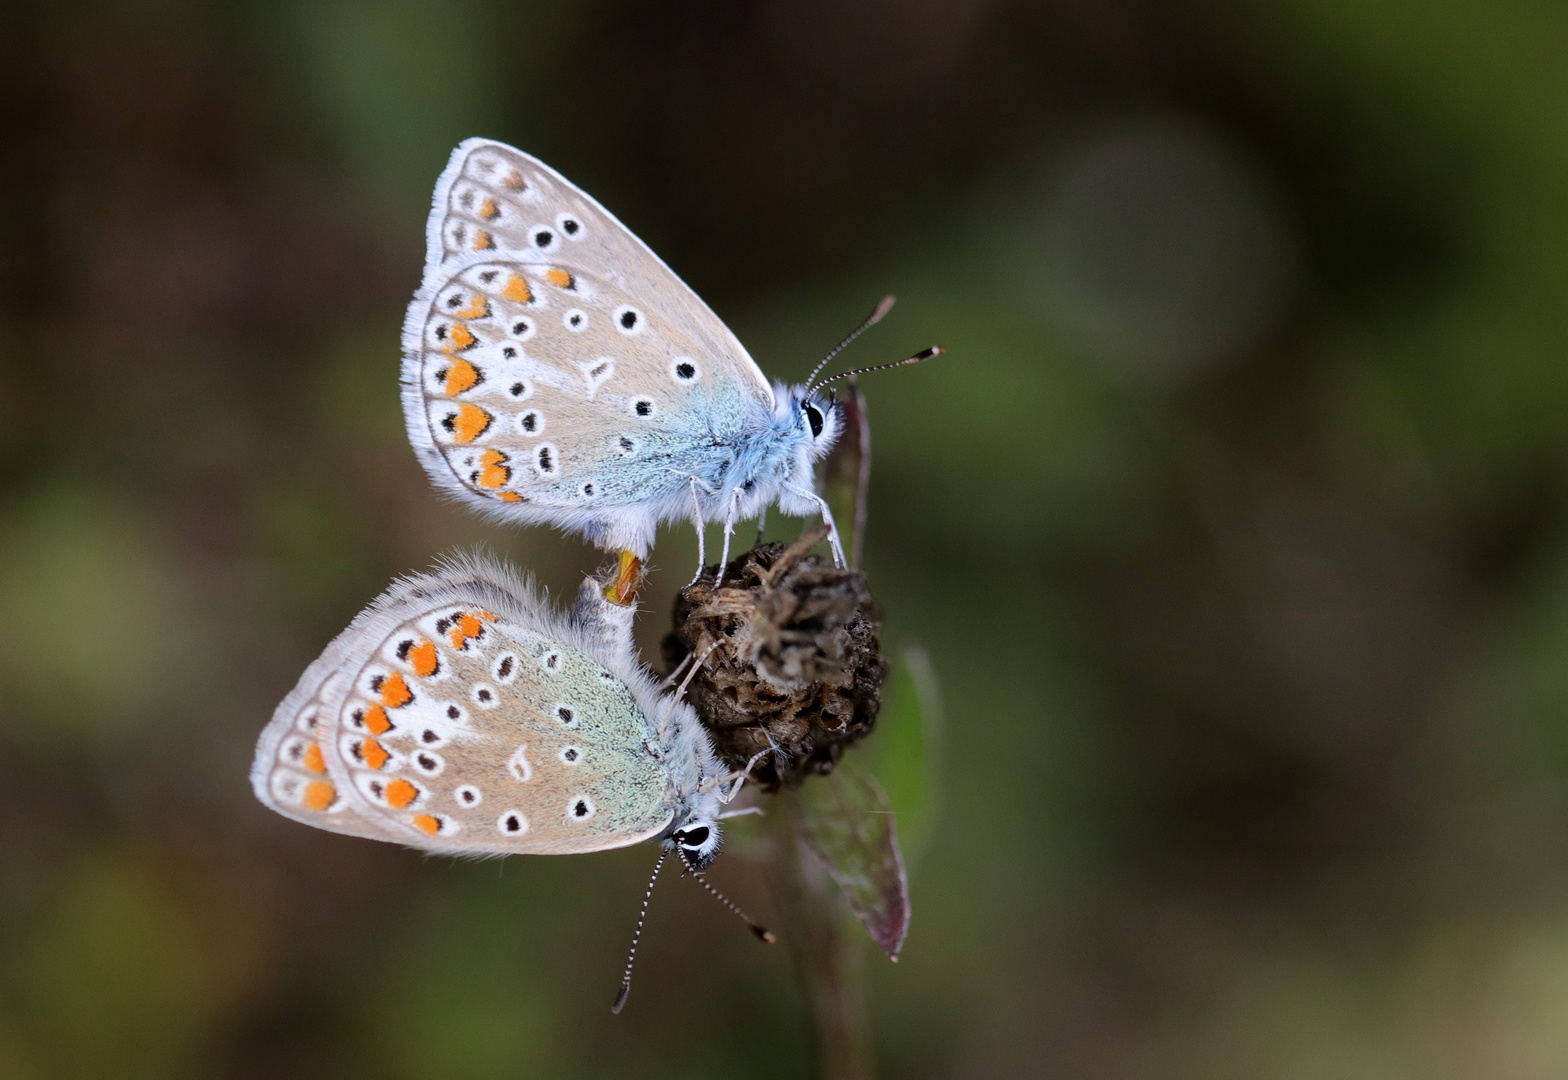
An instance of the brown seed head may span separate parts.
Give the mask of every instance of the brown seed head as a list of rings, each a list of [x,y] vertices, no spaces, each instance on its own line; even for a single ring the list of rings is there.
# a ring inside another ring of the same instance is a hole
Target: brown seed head
[[[688,698],[712,737],[718,754],[732,767],[741,768],[764,748],[776,747],[753,766],[751,776],[772,792],[781,784],[797,784],[810,774],[830,772],[846,747],[872,731],[888,666],[879,649],[880,612],[860,572],[836,569],[820,556],[806,554],[826,533],[817,529],[793,545],[766,543],[729,563],[719,588],[712,568],[678,594],[673,611],[674,630],[664,639],[663,654],[671,669],[693,654],[707,659],[689,687]]]

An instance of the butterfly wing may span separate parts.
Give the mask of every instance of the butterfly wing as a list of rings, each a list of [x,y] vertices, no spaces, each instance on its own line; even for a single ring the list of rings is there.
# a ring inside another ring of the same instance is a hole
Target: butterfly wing
[[[675,799],[666,771],[648,750],[647,691],[634,695],[630,659],[613,657],[545,607],[526,585],[497,568],[408,579],[380,599],[326,650],[280,707],[259,743],[252,781],[260,801],[288,817],[329,830],[453,854],[573,853],[625,846],[660,834],[673,818]]]
[[[504,517],[577,527],[602,543],[628,541],[615,527],[620,510],[683,494],[688,477],[709,475],[725,441],[756,412],[772,413],[775,396],[764,375],[724,324],[642,243],[603,208],[549,168],[509,146],[471,139],[459,146],[439,183],[429,224],[426,276],[404,323],[404,403],[410,438],[436,483]]]

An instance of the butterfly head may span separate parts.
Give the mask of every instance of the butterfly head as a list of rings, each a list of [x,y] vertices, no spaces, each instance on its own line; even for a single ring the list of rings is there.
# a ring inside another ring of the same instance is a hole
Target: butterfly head
[[[696,870],[705,869],[717,857],[722,841],[720,830],[716,820],[703,815],[694,814],[669,834],[665,844],[676,849],[686,863]]]
[[[818,460],[832,448],[842,428],[841,412],[834,391],[826,394],[807,390],[804,386],[795,386],[788,389],[791,420],[807,452],[808,460]]]

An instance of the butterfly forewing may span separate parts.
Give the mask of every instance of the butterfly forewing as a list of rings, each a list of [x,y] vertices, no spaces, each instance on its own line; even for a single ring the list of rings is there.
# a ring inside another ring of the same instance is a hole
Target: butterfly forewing
[[[468,139],[455,150],[437,185],[427,232],[426,289],[450,276],[440,271],[484,254],[546,270],[556,266],[573,266],[622,287],[646,312],[662,312],[719,362],[735,366],[752,393],[771,406],[773,392],[765,376],[723,322],[649,248],[598,203],[548,166],[512,147],[482,139]]]
[[[404,403],[410,438],[437,483],[498,513],[515,518],[614,522],[621,507],[646,504],[719,467],[701,459],[731,444],[752,411],[770,412],[775,398],[767,380],[730,331],[650,250],[593,200],[541,163],[507,146],[471,139],[460,146],[438,184],[430,222],[425,279],[405,321]]]
[[[446,588],[420,591],[366,613],[333,645],[279,710],[258,748],[256,788],[263,801],[288,816],[326,829],[445,852],[479,854],[582,852],[631,844],[662,832],[673,816],[665,773],[647,750],[648,720],[622,679],[525,611],[505,611],[507,593]]]

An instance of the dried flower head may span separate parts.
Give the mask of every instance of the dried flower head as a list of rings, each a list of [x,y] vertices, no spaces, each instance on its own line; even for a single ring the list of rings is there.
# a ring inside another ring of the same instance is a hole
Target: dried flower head
[[[688,697],[713,739],[717,753],[734,768],[742,768],[764,750],[772,750],[755,761],[750,775],[769,790],[832,770],[844,748],[872,731],[888,666],[879,649],[880,612],[859,571],[838,570],[820,556],[807,554],[826,533],[816,529],[792,545],[766,543],[728,563],[721,583],[713,567],[678,594],[673,611],[674,629],[663,642],[664,658],[674,671],[697,657],[703,666],[689,686]]]

